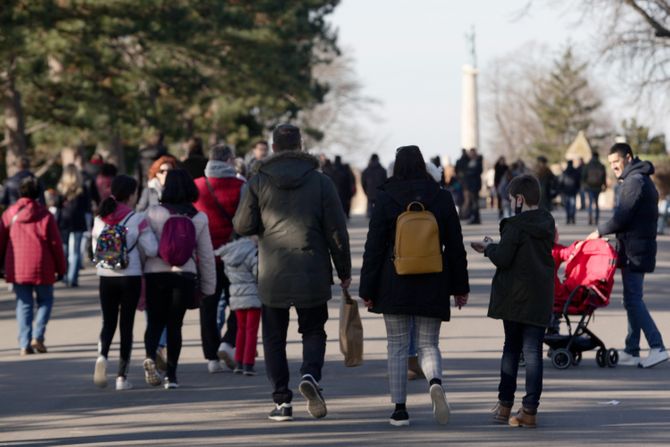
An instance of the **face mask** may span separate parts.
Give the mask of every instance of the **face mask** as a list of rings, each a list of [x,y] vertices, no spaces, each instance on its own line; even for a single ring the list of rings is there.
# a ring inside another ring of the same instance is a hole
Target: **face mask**
[[[520,196],[516,196],[515,203],[515,209],[514,211],[516,216],[522,212],[523,204],[523,198]]]

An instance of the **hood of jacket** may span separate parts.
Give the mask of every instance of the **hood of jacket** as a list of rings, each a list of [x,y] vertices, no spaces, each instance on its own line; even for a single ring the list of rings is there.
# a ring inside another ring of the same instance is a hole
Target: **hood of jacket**
[[[531,237],[539,239],[549,238],[554,241],[555,233],[555,227],[553,218],[549,212],[543,209],[536,209],[523,212],[523,213],[502,220],[500,224],[500,230],[506,225],[512,225],[524,232],[528,233]]]
[[[275,186],[280,189],[295,189],[302,185],[306,180],[309,174],[318,169],[319,165],[318,160],[311,155],[302,151],[286,151],[275,154],[259,163],[259,172],[267,175]]]
[[[16,222],[26,223],[39,221],[44,218],[45,215],[49,213],[48,209],[35,200],[23,197],[18,200],[14,206],[17,212]]]
[[[101,218],[104,223],[108,225],[115,225],[123,221],[127,217],[129,213],[133,211],[130,207],[123,203],[117,202],[116,209],[110,214]]]
[[[209,160],[205,168],[205,176],[209,178],[232,178],[236,177],[237,173],[234,167],[231,165],[229,163],[217,160]]]
[[[225,265],[228,265],[232,267],[237,267],[242,265],[249,255],[254,252],[257,248],[253,241],[249,238],[242,238],[225,245],[218,250],[216,254],[220,255]]]
[[[431,179],[413,180],[408,180],[404,181],[396,180],[393,177],[378,188],[387,194],[397,203],[404,208],[410,203],[414,201],[419,201],[428,207],[438,193],[440,188],[438,184]]]
[[[636,157],[635,157],[632,162],[625,167],[620,177],[619,176],[619,180],[623,181],[627,177],[634,174],[639,174],[649,176],[655,173],[655,169],[652,163],[648,161],[643,161]]]

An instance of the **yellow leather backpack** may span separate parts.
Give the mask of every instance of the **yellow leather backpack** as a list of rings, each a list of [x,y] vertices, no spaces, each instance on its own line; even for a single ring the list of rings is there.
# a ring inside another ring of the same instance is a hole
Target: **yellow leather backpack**
[[[426,210],[422,203],[414,201],[407,206],[406,211],[400,214],[396,221],[394,256],[394,264],[397,275],[410,275],[442,272],[443,268],[439,228],[435,216],[431,212]],[[412,210],[413,206],[420,208],[419,212]]]

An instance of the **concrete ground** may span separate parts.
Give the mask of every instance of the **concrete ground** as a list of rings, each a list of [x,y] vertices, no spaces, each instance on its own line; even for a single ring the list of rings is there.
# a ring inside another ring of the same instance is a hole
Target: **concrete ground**
[[[167,391],[144,384],[142,367],[144,318],[139,313],[136,320],[134,354],[129,378],[136,388],[122,392],[94,387],[92,379],[100,321],[96,277],[91,269],[84,270],[80,289],[68,289],[57,285],[55,306],[45,339],[50,353],[20,358],[18,354],[13,296],[5,287],[0,295],[0,445],[16,446],[97,445],[213,445],[244,446],[283,445],[299,446],[392,445],[584,445],[670,445],[670,362],[646,371],[630,367],[598,368],[593,351],[585,353],[580,366],[556,371],[546,359],[544,389],[537,430],[526,430],[491,424],[489,410],[496,402],[499,361],[503,339],[501,322],[486,318],[490,283],[493,272],[490,262],[467,246],[472,290],[469,306],[453,312],[452,321],[443,325],[441,341],[446,388],[453,415],[447,427],[433,422],[426,381],[410,382],[408,405],[412,426],[398,429],[387,424],[392,408],[387,390],[385,330],[380,316],[362,311],[365,333],[365,364],[356,368],[345,368],[338,347],[337,326],[339,295],[336,289],[330,307],[327,354],[322,384],[329,411],[327,419],[311,420],[299,395],[294,399],[294,422],[280,424],[266,419],[272,405],[260,347],[257,377],[236,376],[230,373],[208,374],[200,347],[197,311],[188,311],[184,327],[184,344],[179,369],[180,389]],[[648,276],[645,299],[658,325],[670,344],[670,236],[660,236],[657,272]],[[622,348],[627,323],[622,307],[619,275],[610,306],[598,311],[590,327],[610,346]],[[356,216],[350,224],[355,275],[359,273],[366,232],[365,219]],[[466,244],[485,235],[497,236],[496,215],[485,211],[483,226],[464,226]],[[289,331],[289,353],[293,387],[297,385],[301,348],[294,320]],[[589,233],[584,212],[578,214],[578,226],[560,226],[562,242],[570,242]],[[110,386],[118,355],[118,345],[115,341],[110,356]],[[564,217],[557,212],[557,222],[562,223]]]

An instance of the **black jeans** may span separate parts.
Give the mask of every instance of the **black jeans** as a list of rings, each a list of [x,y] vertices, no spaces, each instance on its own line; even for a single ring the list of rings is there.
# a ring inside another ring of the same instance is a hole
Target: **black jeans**
[[[501,367],[501,375],[498,400],[506,407],[512,407],[517,384],[517,377],[520,355],[522,351],[526,362],[526,394],[522,401],[524,407],[533,410],[538,408],[542,389],[543,370],[542,355],[542,346],[545,328],[531,325],[504,320],[505,339]]]
[[[141,276],[126,276],[124,277],[100,277],[99,292],[103,321],[100,338],[99,354],[107,358],[114,335],[118,324],[120,331],[120,356],[118,372],[118,377],[125,377],[127,373],[131,355],[133,340],[133,329],[136,309],[141,291]]]
[[[278,404],[292,402],[292,392],[288,386],[290,377],[286,353],[286,344],[289,319],[289,308],[274,308],[263,306],[262,311],[262,335],[267,375],[273,387],[273,401]],[[328,319],[328,311],[327,302],[317,307],[311,308],[297,308],[299,333],[302,334],[303,362],[300,371],[302,375],[311,374],[318,382],[321,378],[321,371],[323,366],[326,346],[326,333],[324,329],[325,324]]]
[[[156,357],[156,352],[163,328],[167,328],[167,376],[169,380],[176,381],[176,371],[182,345],[182,335],[181,330],[184,316],[195,289],[195,275],[187,273],[150,273],[145,275],[146,285],[146,306],[148,321],[145,336],[145,344],[146,356],[155,361]]]
[[[228,299],[230,295],[229,288],[231,283],[224,272],[224,264],[218,261],[216,263],[216,286],[214,295],[204,297],[201,302],[200,309],[200,325],[202,346],[204,357],[209,360],[214,360],[218,359],[218,348],[221,342],[225,342],[235,347],[237,327],[235,312],[231,311],[227,320],[225,335],[222,338],[217,326],[217,322],[218,304],[223,291]]]

